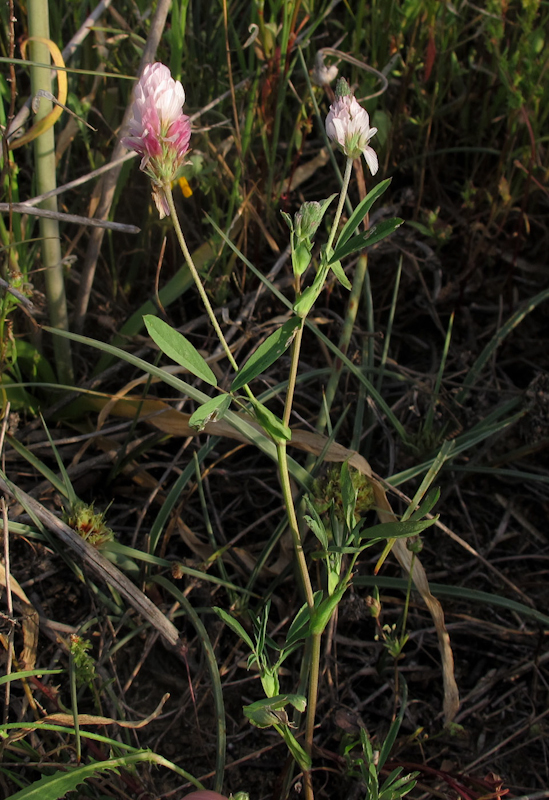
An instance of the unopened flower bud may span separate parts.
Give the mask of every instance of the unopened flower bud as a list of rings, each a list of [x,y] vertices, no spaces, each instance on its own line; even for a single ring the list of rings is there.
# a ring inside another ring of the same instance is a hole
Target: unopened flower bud
[[[338,80],[335,91],[336,99],[348,96],[354,96],[347,81],[345,78],[341,77]]]
[[[423,548],[423,542],[419,536],[411,536],[406,541],[406,546],[409,551],[415,554],[419,554]]]
[[[310,239],[314,236],[319,226],[323,216],[323,211],[321,203],[316,201],[309,201],[303,203],[299,211],[296,213],[294,218],[295,232],[299,240]]]
[[[369,608],[371,616],[375,619],[379,618],[381,611],[381,603],[378,597],[368,596],[366,599],[366,604]]]
[[[308,267],[311,260],[311,248],[307,246],[304,241],[296,246],[292,253],[292,264],[295,275],[302,275]]]

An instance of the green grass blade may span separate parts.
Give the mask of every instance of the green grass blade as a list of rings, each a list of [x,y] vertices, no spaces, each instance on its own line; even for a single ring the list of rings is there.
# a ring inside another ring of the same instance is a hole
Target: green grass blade
[[[460,600],[470,601],[475,604],[494,605],[530,618],[544,625],[549,627],[549,616],[519,602],[492,593],[460,587],[429,582],[432,593],[436,596],[443,596],[454,597]],[[359,576],[353,579],[354,585],[369,586],[375,586],[406,591],[408,584],[406,579],[381,576]]]
[[[217,725],[217,733],[218,739],[217,743],[216,760],[215,791],[222,792],[226,754],[226,733],[225,710],[220,677],[215,654],[207,631],[200,618],[185,595],[180,591],[168,580],[161,576],[155,576],[152,580],[159,585],[165,588],[181,605],[192,624],[201,642],[206,658],[211,679]]]
[[[129,353],[111,345],[83,336],[69,332],[45,327],[44,329],[52,333],[95,348],[126,361],[140,369],[158,378],[182,393],[203,404],[211,398],[207,395],[173,375]],[[277,462],[276,446],[273,441],[260,430],[245,419],[232,412],[227,412],[225,418],[234,428],[274,461]],[[306,470],[292,458],[288,458],[289,469],[292,475],[302,486],[306,487],[310,486],[310,477]]]
[[[491,340],[481,353],[471,368],[463,383],[463,385],[456,397],[457,403],[463,403],[469,395],[470,390],[478,380],[482,370],[495,351],[509,334],[522,322],[525,317],[541,303],[549,298],[549,289],[546,289],[536,295],[521,309],[514,313]]]
[[[71,507],[74,507],[78,500],[77,496],[75,492],[68,474],[50,433],[49,429],[42,415],[40,414],[43,426],[46,432],[47,437],[55,457],[62,477],[65,488],[65,495],[67,498]]]
[[[34,676],[40,676],[50,674],[59,674],[65,671],[62,669],[32,669],[30,670],[25,670],[0,677],[0,686],[8,682]]]

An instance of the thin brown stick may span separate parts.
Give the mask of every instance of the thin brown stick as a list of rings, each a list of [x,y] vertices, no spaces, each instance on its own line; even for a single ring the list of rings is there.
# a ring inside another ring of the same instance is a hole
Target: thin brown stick
[[[141,229],[136,226],[113,222],[103,219],[92,218],[69,214],[42,208],[35,208],[24,203],[0,203],[0,211],[5,212],[12,212],[42,217],[82,225],[90,226],[96,229],[108,229],[128,233],[139,233]]]

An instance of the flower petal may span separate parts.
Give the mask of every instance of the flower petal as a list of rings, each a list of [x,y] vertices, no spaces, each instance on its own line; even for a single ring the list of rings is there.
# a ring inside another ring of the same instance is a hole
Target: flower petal
[[[363,154],[372,175],[376,174],[378,170],[378,159],[377,155],[373,149],[369,145],[363,150]]]

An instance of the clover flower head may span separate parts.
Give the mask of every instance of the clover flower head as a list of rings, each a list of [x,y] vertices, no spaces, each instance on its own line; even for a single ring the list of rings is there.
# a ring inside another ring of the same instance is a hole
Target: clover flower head
[[[336,142],[345,155],[354,159],[363,154],[371,173],[375,175],[378,170],[378,158],[373,148],[369,146],[370,139],[377,133],[377,128],[369,126],[369,116],[366,110],[361,107],[352,93],[345,93],[345,88],[338,83],[335,102],[331,105],[326,120],[326,133],[331,140]]]
[[[169,68],[160,63],[153,63],[146,66],[134,90],[134,98],[127,136],[122,138],[122,144],[128,148],[136,151],[142,158],[140,168],[150,176],[153,183],[153,196],[161,218],[169,214],[169,210],[163,187],[174,179],[179,168],[184,162],[185,155],[188,149],[191,132],[190,119],[181,111],[185,100],[185,93],[181,83],[172,78]]]

